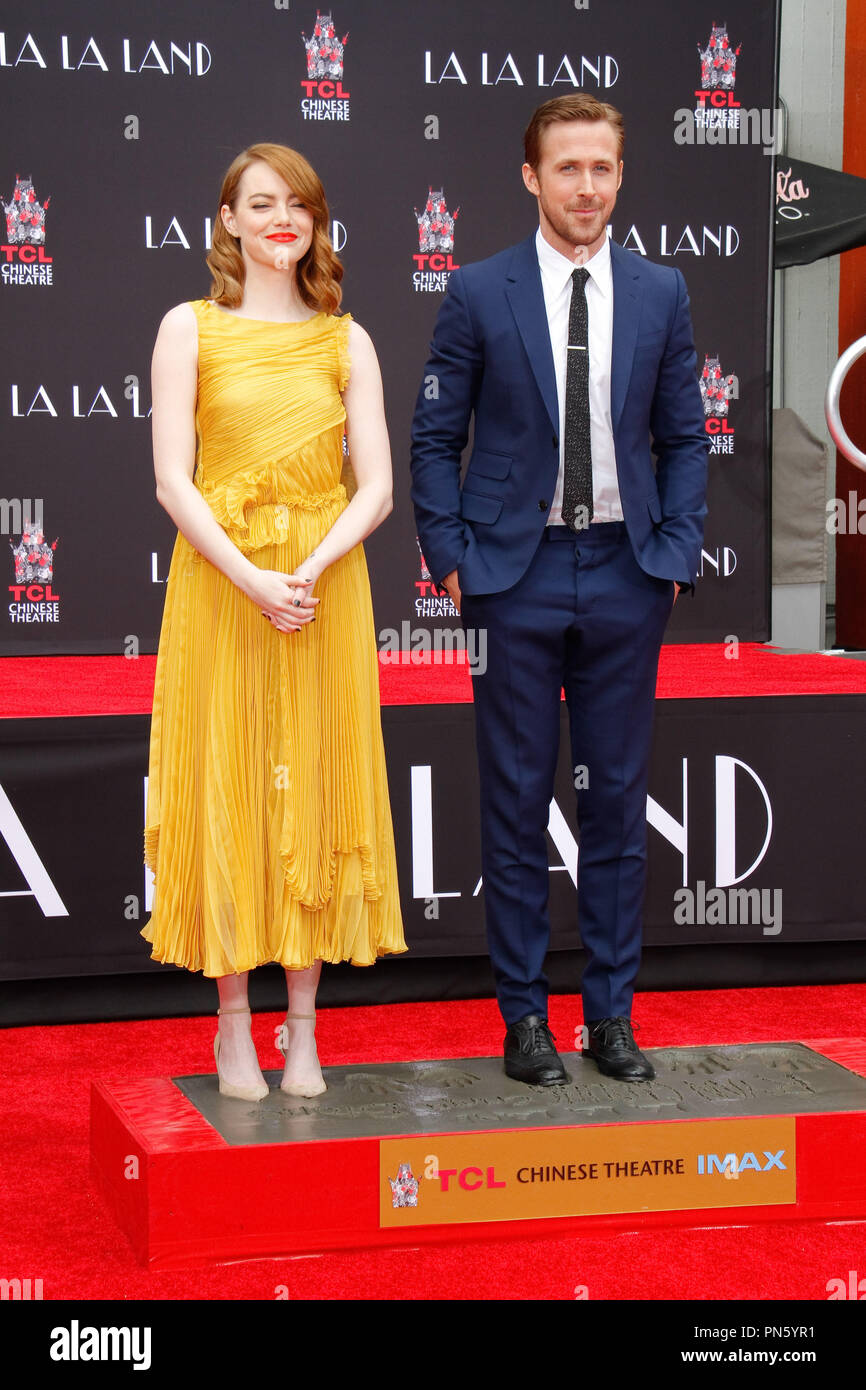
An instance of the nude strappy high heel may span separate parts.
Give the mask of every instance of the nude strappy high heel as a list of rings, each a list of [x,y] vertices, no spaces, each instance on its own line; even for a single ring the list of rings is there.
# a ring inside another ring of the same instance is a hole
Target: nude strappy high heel
[[[219,1063],[220,1036],[218,1030],[214,1042],[214,1053],[219,1083],[219,1093],[224,1096],[250,1101],[259,1101],[265,1098],[269,1093],[269,1087],[264,1083],[251,1087],[244,1087],[227,1082],[219,1074]],[[223,1009],[219,1008],[217,1014],[230,1013],[250,1013],[249,1008],[235,1008]]]
[[[302,1083],[282,1083],[280,1089],[286,1094],[310,1098],[323,1093],[328,1088],[323,1079],[320,1085],[315,1085],[312,1089],[310,1084]],[[289,1012],[286,1015],[286,1020],[294,1018],[301,1019],[316,1019],[316,1013],[304,1014]],[[277,1044],[278,1048],[286,1060],[288,1055],[287,1046],[283,1046],[283,1041],[279,1040]],[[287,1038],[285,1032],[281,1028],[281,1038],[285,1036],[287,1044]]]

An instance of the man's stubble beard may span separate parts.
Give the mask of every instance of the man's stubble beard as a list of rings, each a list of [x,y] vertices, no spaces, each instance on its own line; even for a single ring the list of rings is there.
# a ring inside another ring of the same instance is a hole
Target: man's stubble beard
[[[595,209],[596,217],[590,225],[573,224],[557,209],[552,211],[541,196],[540,203],[548,221],[558,236],[573,246],[587,246],[599,238],[607,224],[603,209]]]

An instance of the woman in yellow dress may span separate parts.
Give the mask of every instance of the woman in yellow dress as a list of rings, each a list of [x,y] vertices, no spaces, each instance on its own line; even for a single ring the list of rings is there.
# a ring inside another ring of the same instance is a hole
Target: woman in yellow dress
[[[315,1001],[322,961],[370,965],[382,954],[405,952],[379,707],[378,664],[368,572],[362,542],[392,510],[392,474],[380,371],[371,338],[347,313],[338,317],[343,269],[330,245],[328,206],[318,177],[301,154],[267,142],[244,150],[225,173],[210,254],[211,298],[176,305],[160,323],[153,356],[153,446],[158,499],[178,527],[167,584],[154,692],[144,856],[155,877],[152,914],[142,932],[156,958],[217,978],[220,1018],[214,1046],[221,1093],[257,1101],[268,1093],[251,1038],[247,972],[271,960],[285,966],[289,1007],[280,1045],[286,1056],[281,1089],[292,1095],[315,1095],[326,1089],[315,1045]],[[353,478],[351,499],[343,480],[345,431]]]

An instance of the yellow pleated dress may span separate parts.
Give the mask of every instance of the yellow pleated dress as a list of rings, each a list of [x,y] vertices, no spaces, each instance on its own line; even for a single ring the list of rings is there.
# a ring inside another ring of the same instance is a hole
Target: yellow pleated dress
[[[216,977],[248,970],[268,961],[303,969],[317,960],[368,965],[384,954],[405,951],[379,706],[378,661],[368,572],[362,544],[326,568],[311,591],[320,598],[315,620],[293,634],[277,631],[254,603],[178,534],[170,563],[156,669],[145,824],[145,862],[154,874],[152,913],[141,934],[152,946],[152,958]],[[317,315],[302,323],[274,323],[235,316],[208,300],[193,301],[199,337],[195,484],[234,544],[258,567],[293,574],[348,504],[343,449],[345,412],[341,395],[349,376],[348,316]]]

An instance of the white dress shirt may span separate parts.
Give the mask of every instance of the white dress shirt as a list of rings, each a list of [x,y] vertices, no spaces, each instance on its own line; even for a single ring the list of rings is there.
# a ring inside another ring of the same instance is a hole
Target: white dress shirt
[[[590,259],[582,262],[589,274],[585,287],[588,313],[589,361],[589,396],[593,491],[593,522],[622,521],[623,515],[619,490],[610,409],[610,385],[613,317],[613,287],[609,243],[606,235],[602,246]],[[547,242],[539,228],[535,238],[554,362],[559,413],[559,468],[555,492],[547,524],[562,524],[562,502],[564,486],[565,398],[568,331],[573,272],[579,263],[566,257]]]

